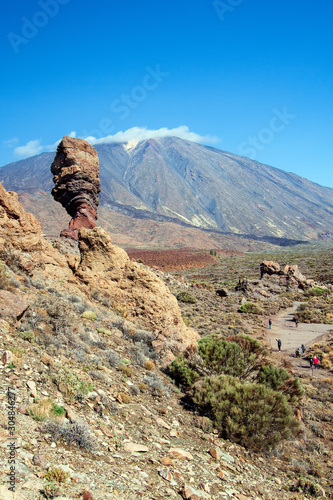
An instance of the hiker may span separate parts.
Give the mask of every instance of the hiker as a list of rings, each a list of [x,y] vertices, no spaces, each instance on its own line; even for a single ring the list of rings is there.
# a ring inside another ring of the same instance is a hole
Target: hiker
[[[317,369],[318,364],[319,360],[317,356],[316,355],[313,359],[314,368]]]
[[[313,367],[313,358],[311,357],[309,361],[310,365],[311,370]]]
[[[278,347],[279,353],[281,350],[281,346],[282,344],[281,339],[276,339]]]
[[[300,357],[300,350],[298,347],[295,352],[295,356],[298,357]]]
[[[295,323],[297,329],[299,323],[298,320],[295,320]]]
[[[270,318],[269,320],[269,328],[270,330],[272,325],[272,321]]]
[[[303,355],[306,350],[305,346],[304,345],[303,343],[301,346],[302,353]]]

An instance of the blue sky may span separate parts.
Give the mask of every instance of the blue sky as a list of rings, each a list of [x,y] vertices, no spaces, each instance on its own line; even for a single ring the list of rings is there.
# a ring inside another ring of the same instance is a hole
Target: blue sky
[[[13,0],[3,4],[1,26],[1,55],[3,74],[1,81],[0,165],[55,148],[56,143],[62,136],[70,134],[90,139],[92,143],[121,140],[136,141],[150,136],[175,135],[211,145],[300,175],[325,186],[333,187],[333,175],[331,145],[333,141],[333,65],[331,52],[333,45],[333,4],[327,0],[313,2],[278,0],[191,0],[160,2],[155,0],[135,1],[97,0],[93,2],[77,0]]]

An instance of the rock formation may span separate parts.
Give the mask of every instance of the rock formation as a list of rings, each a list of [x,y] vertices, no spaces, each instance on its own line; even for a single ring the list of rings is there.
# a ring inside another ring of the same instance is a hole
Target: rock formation
[[[297,265],[287,265],[282,267],[277,263],[272,261],[264,260],[260,265],[260,280],[249,280],[246,278],[241,278],[235,288],[235,292],[240,292],[248,298],[255,300],[267,300],[272,298],[275,294],[279,294],[286,291],[296,292],[305,290],[316,285],[315,281],[306,278],[300,271]]]
[[[280,276],[280,285],[285,286],[290,288],[294,288],[307,289],[315,284],[314,280],[308,280],[300,271],[297,265],[286,265],[282,269],[278,263],[271,261],[264,260],[260,265],[260,271],[261,279],[263,279],[266,275],[271,276],[276,275]]]
[[[96,226],[97,214],[97,208],[99,204],[98,192],[100,192],[99,169],[99,162],[97,152],[88,142],[83,140],[65,136],[59,144],[55,158],[51,166],[51,170],[55,186],[51,192],[55,200],[60,202],[72,218],[69,224],[69,228],[62,231],[61,236],[67,237],[78,240],[78,233],[80,228],[92,228]]]
[[[68,279],[72,276],[65,257],[53,248],[51,244],[44,239],[42,235],[40,224],[32,214],[25,212],[22,206],[19,202],[17,193],[13,192],[7,192],[0,182],[0,255],[7,253],[10,259],[15,259],[17,266],[31,276],[35,275],[39,272],[45,272],[50,276],[56,276],[60,279],[62,277]]]
[[[82,228],[79,233],[79,246],[81,258],[75,275],[92,290],[96,290],[110,296],[113,307],[119,310],[126,319],[134,321],[138,324],[155,332],[156,338],[153,347],[159,352],[164,361],[170,361],[178,352],[183,350],[188,346],[197,342],[199,336],[194,329],[186,327],[182,319],[176,298],[170,292],[162,280],[144,266],[130,260],[126,252],[112,243],[109,234],[103,229],[97,227],[93,229]]]

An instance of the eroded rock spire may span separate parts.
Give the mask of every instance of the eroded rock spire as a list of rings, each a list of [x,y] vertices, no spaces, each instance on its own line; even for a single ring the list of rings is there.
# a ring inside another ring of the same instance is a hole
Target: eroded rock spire
[[[78,240],[78,233],[80,228],[92,228],[96,226],[97,214],[97,208],[99,204],[99,200],[98,193],[100,192],[99,169],[99,162],[97,152],[88,142],[83,140],[65,136],[58,146],[55,158],[51,166],[51,170],[55,186],[52,190],[52,194],[55,200],[61,203],[68,213],[72,218],[67,229],[65,229],[61,232],[61,236],[67,237]]]

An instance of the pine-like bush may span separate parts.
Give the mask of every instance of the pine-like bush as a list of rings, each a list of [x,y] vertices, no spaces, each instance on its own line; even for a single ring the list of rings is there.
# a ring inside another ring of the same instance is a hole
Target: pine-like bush
[[[267,363],[267,352],[258,341],[247,335],[242,334],[231,336],[226,339],[221,335],[213,334],[200,339],[197,352],[194,348],[188,348],[173,361],[169,368],[169,373],[176,382],[184,386],[200,414],[209,417],[219,431],[221,436],[249,448],[260,450],[269,448],[288,438],[297,431],[299,425],[294,416],[294,410],[305,392],[298,381],[284,368],[279,368]]]
[[[221,375],[208,377],[194,384],[194,402],[213,420],[222,437],[238,443],[243,446],[259,451],[277,444],[283,439],[288,439],[298,426],[293,416],[293,412],[286,396],[262,384],[250,383],[245,383],[234,377]]]

